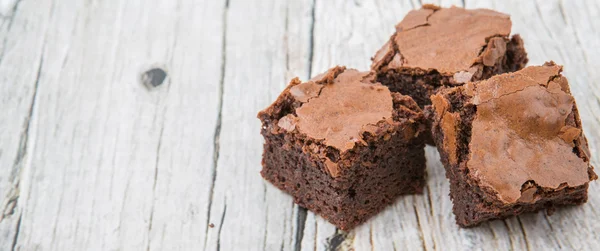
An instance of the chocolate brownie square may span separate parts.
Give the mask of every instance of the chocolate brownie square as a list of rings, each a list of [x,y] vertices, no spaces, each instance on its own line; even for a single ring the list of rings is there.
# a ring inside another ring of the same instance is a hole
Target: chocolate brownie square
[[[432,5],[424,5],[422,9],[410,11],[401,22],[396,25],[396,31],[389,40],[373,57],[371,69],[377,73],[377,81],[389,87],[392,92],[398,92],[410,96],[423,108],[431,104],[430,95],[435,94],[440,87],[461,85],[469,81],[476,81],[486,79],[494,75],[518,70],[523,68],[528,61],[521,37],[517,34],[509,38],[512,23],[509,16],[501,13],[486,9],[477,9],[469,10],[457,7],[443,8]]]
[[[566,78],[561,75],[562,67],[551,62],[539,66],[532,66],[516,72],[498,75],[482,81],[442,90],[431,97],[433,115],[432,130],[450,185],[450,193],[457,224],[463,227],[474,226],[484,221],[503,218],[544,209],[551,211],[557,206],[582,204],[587,201],[588,183],[597,178],[590,163],[590,153],[584,136],[577,108]]]
[[[261,133],[265,139],[261,176],[280,189],[292,195],[296,203],[318,214],[343,230],[351,229],[392,203],[399,195],[421,193],[424,184],[425,168],[424,145],[421,138],[426,129],[424,115],[416,103],[410,97],[390,92],[388,88],[374,81],[374,74],[336,67],[304,83],[295,78],[273,104],[257,114],[262,123]]]

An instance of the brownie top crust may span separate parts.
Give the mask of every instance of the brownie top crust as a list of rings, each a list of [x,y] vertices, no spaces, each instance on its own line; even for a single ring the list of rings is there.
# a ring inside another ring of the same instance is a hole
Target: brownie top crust
[[[301,145],[304,152],[322,161],[328,173],[334,178],[341,176],[345,170],[349,170],[356,165],[355,161],[371,150],[374,144],[394,139],[398,144],[407,145],[420,144],[422,135],[426,131],[424,114],[415,101],[409,96],[390,92],[388,88],[376,82],[374,72],[361,72],[341,66],[337,66],[305,82],[295,77],[271,105],[257,114],[262,123],[261,133],[284,136],[292,144]]]
[[[384,47],[379,50],[373,58],[372,69],[377,70],[383,67],[398,69],[407,68],[415,68],[423,70],[435,70],[444,75],[455,75],[457,82],[467,82],[477,69],[472,69],[473,64],[482,63],[487,66],[493,66],[498,58],[502,57],[506,51],[506,40],[510,33],[512,24],[509,16],[501,13],[486,9],[477,9],[469,10],[457,7],[443,8],[432,5],[424,5],[422,9],[410,11],[401,22],[396,25],[396,32]]]
[[[589,153],[573,97],[570,92],[566,78],[561,75],[562,67],[551,62],[541,66],[532,66],[514,73],[498,75],[480,82],[470,82],[458,89],[467,97],[467,104],[476,106],[476,111],[471,126],[471,136],[468,148],[470,153],[466,160],[468,175],[497,196],[500,201],[507,204],[519,202],[532,203],[537,200],[536,193],[537,189],[556,190],[584,185],[596,177],[589,162]],[[437,114],[449,113],[443,117],[448,121],[440,123],[442,127],[447,127],[444,132],[455,131],[457,117],[450,116],[448,101],[435,94],[432,100]],[[457,144],[455,140],[444,140],[444,144]],[[450,161],[457,162],[457,157],[450,157]],[[453,146],[444,146],[448,148],[458,148]]]
[[[361,136],[363,132],[370,129],[369,125],[375,125],[380,121],[392,118],[393,105],[392,96],[388,88],[379,84],[374,84],[370,73],[349,69],[345,70],[333,69],[306,82],[291,87],[290,92],[296,100],[304,103],[296,109],[296,116],[290,113],[278,122],[279,127],[291,129],[294,127],[300,132],[314,139],[322,140],[325,145],[336,148],[342,153],[354,147],[355,143],[360,142],[364,143]],[[331,80],[326,81],[327,77]]]

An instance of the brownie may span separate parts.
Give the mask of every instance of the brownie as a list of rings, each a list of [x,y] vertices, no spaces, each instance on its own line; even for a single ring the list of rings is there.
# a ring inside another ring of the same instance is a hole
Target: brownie
[[[363,222],[393,202],[399,195],[421,193],[424,185],[425,169],[424,144],[421,138],[426,129],[424,114],[415,101],[408,96],[390,92],[388,88],[376,82],[374,74],[338,66],[304,83],[294,78],[274,103],[257,114],[262,123],[261,133],[265,140],[261,175],[278,188],[292,195],[296,203],[318,214],[343,230],[348,230]]]
[[[482,81],[444,89],[432,96],[432,127],[433,135],[450,183],[450,193],[457,224],[463,227],[474,226],[484,221],[503,218],[547,208],[550,213],[558,206],[583,204],[587,201],[588,182],[597,179],[590,162],[590,154],[582,128],[577,108],[566,78],[561,75],[562,67],[550,62],[540,66],[532,66],[516,72],[498,75]]]
[[[479,9],[469,10],[457,7],[443,8],[432,5],[424,5],[422,9],[410,11],[401,22],[396,25],[396,31],[382,48],[373,56],[371,69],[377,73],[377,80],[394,92],[398,92],[410,96],[423,108],[431,104],[430,95],[434,94],[440,87],[449,86],[458,86],[470,81],[476,81],[486,79],[494,75],[522,69],[528,61],[526,52],[523,46],[523,41],[519,35],[509,37],[512,23],[509,16],[501,13],[486,9]],[[425,109],[426,114],[430,111]]]

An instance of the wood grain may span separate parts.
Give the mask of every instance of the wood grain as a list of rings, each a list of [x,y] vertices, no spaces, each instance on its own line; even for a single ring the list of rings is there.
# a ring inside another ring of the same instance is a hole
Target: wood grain
[[[43,56],[50,14],[47,10],[50,5],[45,2],[40,4],[34,9],[34,3],[14,1],[0,1],[0,105],[2,112],[0,118],[0,250],[10,250],[14,248],[17,237],[19,233],[22,219],[21,214],[26,203],[24,198],[27,191],[28,181],[20,178],[27,174],[31,165],[31,153],[34,147],[36,114],[35,103],[39,81],[42,75]]]
[[[600,243],[599,185],[592,182],[588,204],[558,210],[551,217],[542,212],[486,223],[474,229],[460,229],[455,225],[447,180],[435,148],[426,147],[428,179],[424,195],[401,197],[394,205],[351,232],[343,232],[311,212],[296,206],[291,198],[260,178],[262,143],[256,112],[270,104],[295,75],[305,80],[336,65],[368,70],[371,55],[391,36],[395,25],[407,12],[426,3],[495,9],[512,15],[513,32],[523,35],[532,66],[551,60],[563,65],[577,102],[595,166],[600,166],[600,50],[600,6],[597,1],[498,1],[288,0],[144,1],[140,0],[76,1],[0,0],[0,215],[0,250],[427,250],[506,249],[517,250],[562,249],[594,250]],[[164,82],[156,87],[140,83],[143,72],[158,67],[168,74]]]

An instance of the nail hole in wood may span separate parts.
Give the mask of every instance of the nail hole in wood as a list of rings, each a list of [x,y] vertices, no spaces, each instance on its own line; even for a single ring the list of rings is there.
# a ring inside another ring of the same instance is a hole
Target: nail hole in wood
[[[167,75],[166,71],[160,68],[152,68],[142,74],[141,79],[142,83],[149,89],[155,88],[159,86],[163,83],[167,76]]]

